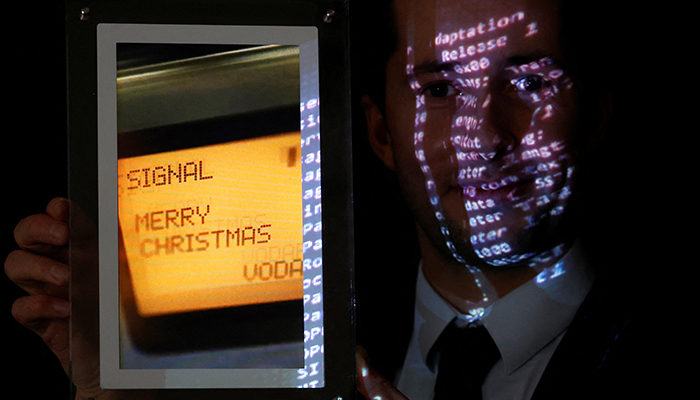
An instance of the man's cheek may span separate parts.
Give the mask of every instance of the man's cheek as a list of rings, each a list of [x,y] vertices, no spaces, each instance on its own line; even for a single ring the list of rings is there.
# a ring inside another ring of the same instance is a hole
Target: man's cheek
[[[423,129],[426,135],[429,139],[442,141],[449,139],[455,127],[455,123],[456,111],[455,107],[444,108],[436,109],[418,110],[416,114],[422,123],[415,126],[417,130]]]
[[[490,110],[489,115],[490,121],[498,132],[507,132],[513,135],[520,136],[531,130],[534,114],[538,107],[531,107],[520,100],[516,101],[509,99],[504,99],[503,96],[492,96],[489,106]]]
[[[430,113],[424,124],[417,126],[414,135],[413,143],[414,147],[414,156],[423,168],[429,168],[431,173],[440,177],[451,176],[456,173],[456,152],[455,147],[452,143],[452,115],[444,115],[441,117]]]
[[[568,118],[566,111],[556,107],[552,104],[547,104],[535,114],[529,127],[521,137],[516,152],[516,157],[521,161],[530,163],[539,159],[546,162],[559,157],[570,151],[571,133],[573,130],[571,124],[575,122]]]

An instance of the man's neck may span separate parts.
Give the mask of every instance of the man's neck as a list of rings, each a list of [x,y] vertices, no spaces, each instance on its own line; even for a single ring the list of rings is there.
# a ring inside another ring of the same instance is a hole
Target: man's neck
[[[435,248],[429,238],[419,230],[419,239],[422,256],[422,268],[426,279],[441,297],[463,314],[469,314],[473,304],[483,301],[484,294],[483,285],[491,284],[499,298],[506,295],[526,282],[534,278],[539,273],[535,269],[525,266],[501,268],[486,268],[480,269],[489,282],[482,282],[482,288],[475,281],[475,277],[466,266],[453,259],[448,258]]]

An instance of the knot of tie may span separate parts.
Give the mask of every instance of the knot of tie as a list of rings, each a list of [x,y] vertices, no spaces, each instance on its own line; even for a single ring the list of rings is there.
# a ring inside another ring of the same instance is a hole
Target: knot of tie
[[[439,357],[437,379],[434,390],[434,400],[475,399],[481,399],[481,388],[486,376],[500,356],[499,350],[484,326],[474,327],[458,327],[453,320],[442,333],[431,350],[435,357]]]

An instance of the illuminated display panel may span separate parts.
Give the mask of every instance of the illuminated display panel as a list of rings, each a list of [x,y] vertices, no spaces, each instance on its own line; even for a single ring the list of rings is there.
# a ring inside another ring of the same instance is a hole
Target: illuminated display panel
[[[315,388],[325,386],[322,258],[320,139],[317,30],[312,27],[99,24],[98,29],[98,99],[100,231],[100,291],[101,381],[104,388]],[[182,70],[166,63],[153,70],[116,79],[117,50],[122,44],[168,53],[167,46],[232,47],[220,59],[239,58],[245,62],[222,71],[216,62],[193,61],[195,74],[204,73],[208,78],[177,77]],[[291,62],[296,68],[291,80],[274,72]],[[186,348],[201,337],[215,337],[202,348]]]
[[[121,159],[118,164],[119,188],[119,222],[131,276],[136,306],[140,315],[147,316],[300,299],[303,295],[303,255],[300,133],[296,132],[178,151]]]

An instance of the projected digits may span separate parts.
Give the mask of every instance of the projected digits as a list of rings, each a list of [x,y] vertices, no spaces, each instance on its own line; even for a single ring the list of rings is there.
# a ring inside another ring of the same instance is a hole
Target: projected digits
[[[551,224],[544,220],[554,218],[563,212],[569,193],[569,183],[573,174],[573,166],[567,167],[570,162],[565,143],[557,134],[562,128],[561,114],[555,110],[566,109],[571,83],[561,69],[549,58],[542,58],[525,64],[512,65],[506,68],[501,79],[506,82],[504,94],[508,101],[519,101],[520,106],[525,105],[530,111],[531,117],[522,139],[500,138],[490,153],[479,152],[474,154],[469,142],[455,140],[457,152],[472,152],[470,156],[458,157],[460,168],[460,185],[465,188],[465,204],[470,212],[469,222],[472,232],[471,242],[477,255],[493,266],[508,265],[531,258],[535,254],[523,246],[518,247],[523,237],[529,236],[523,230],[536,228],[539,224]],[[488,213],[470,206],[473,200],[490,201],[494,210],[503,210],[499,219],[499,213]],[[474,144],[481,137],[479,144],[485,142],[487,133],[481,132],[481,125],[474,129],[465,129],[465,138],[472,134]],[[476,168],[470,163],[471,159],[494,160],[489,164]],[[487,114],[493,105],[485,102],[483,114]],[[501,234],[489,235],[494,227],[501,229]]]
[[[454,259],[469,269],[483,294],[482,300],[472,305],[472,315],[478,318],[479,311],[498,297],[483,273],[482,269],[526,265],[541,271],[564,252],[564,235],[558,236],[561,220],[571,195],[571,184],[575,171],[576,153],[572,141],[576,105],[573,81],[556,60],[556,54],[541,54],[534,51],[546,39],[536,13],[513,10],[470,25],[459,26],[460,18],[444,17],[445,24],[437,24],[433,43],[409,42],[405,50],[407,55],[406,76],[415,97],[415,117],[413,139],[414,154],[422,175],[433,217],[439,226],[439,234]],[[441,2],[436,20],[441,22],[440,13],[452,13],[456,8],[449,2]],[[549,278],[565,273],[560,269]]]

